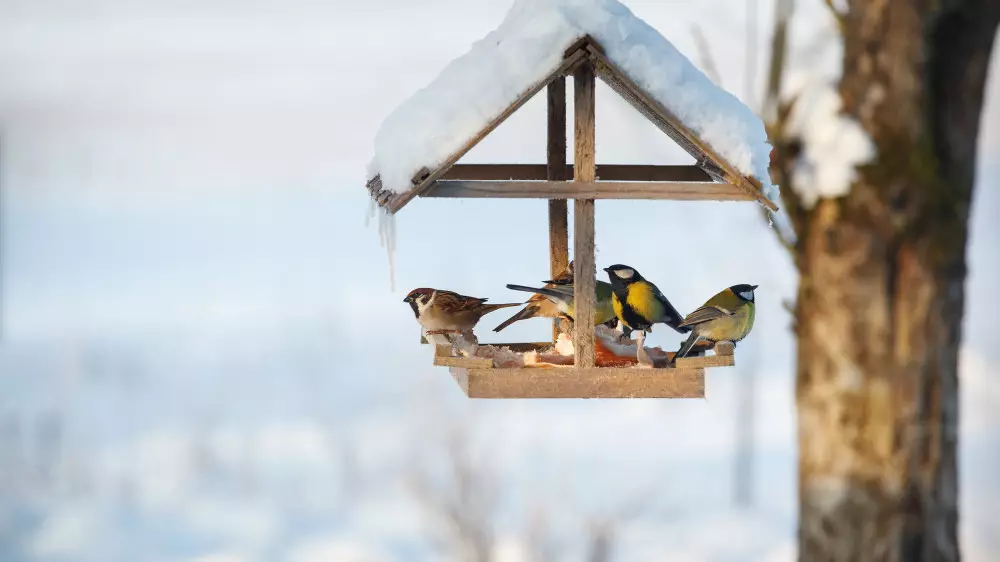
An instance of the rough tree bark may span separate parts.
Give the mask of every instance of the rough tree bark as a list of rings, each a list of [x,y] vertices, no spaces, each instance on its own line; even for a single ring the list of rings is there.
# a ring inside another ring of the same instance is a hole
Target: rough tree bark
[[[856,117],[877,145],[878,160],[860,170],[860,178],[846,197],[821,201],[811,209],[802,208],[789,188],[781,190],[798,236],[793,251],[801,276],[795,315],[800,462],[799,486],[800,502],[799,559],[806,561],[959,561],[957,468],[958,358],[964,302],[965,258],[979,122],[988,63],[1000,15],[1000,0],[850,0],[843,13],[836,13],[845,42],[841,90],[845,112]],[[779,145],[775,166],[780,184],[789,185],[784,170],[795,152]]]

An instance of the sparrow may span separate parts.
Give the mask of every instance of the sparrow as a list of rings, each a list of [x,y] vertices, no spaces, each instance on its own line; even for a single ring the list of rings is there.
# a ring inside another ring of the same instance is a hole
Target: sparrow
[[[549,280],[544,288],[535,288],[512,284],[506,284],[507,289],[537,293],[555,305],[560,315],[573,322],[575,311],[574,285],[572,281],[567,282],[555,280]],[[600,281],[596,281],[595,288],[595,305],[594,326],[604,324],[617,319],[611,303],[612,295],[612,288],[610,284]]]
[[[461,335],[471,342],[478,342],[472,330],[484,315],[499,309],[518,306],[522,303],[486,304],[487,299],[462,295],[452,291],[427,288],[418,288],[409,292],[403,301],[409,304],[418,322],[422,327],[428,340],[437,343],[452,343],[452,338],[448,334]]]
[[[692,328],[679,326],[683,318],[670,302],[655,285],[643,278],[638,271],[628,265],[616,264],[603,269],[608,273],[613,293],[612,303],[615,314],[624,329],[651,332],[653,323],[664,323],[679,333],[688,333]]]
[[[735,344],[745,338],[750,332],[753,326],[755,315],[755,301],[754,292],[758,285],[740,284],[728,287],[712,297],[703,305],[685,317],[679,326],[691,329],[690,335],[678,350],[675,358],[685,357],[699,340],[704,339],[712,342],[731,341]]]
[[[535,294],[526,301],[526,306],[492,330],[498,332],[518,321],[536,317],[553,318],[563,317],[554,301],[541,294]],[[567,283],[572,283],[573,279],[573,262],[570,262],[568,266],[554,279],[546,284],[543,288],[551,288],[558,284]]]

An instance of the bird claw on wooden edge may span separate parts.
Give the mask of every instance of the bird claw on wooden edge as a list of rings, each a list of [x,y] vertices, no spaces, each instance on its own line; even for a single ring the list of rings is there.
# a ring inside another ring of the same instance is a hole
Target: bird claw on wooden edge
[[[652,368],[654,364],[644,346],[645,336],[645,331],[639,331],[637,343],[637,359],[639,367]]]

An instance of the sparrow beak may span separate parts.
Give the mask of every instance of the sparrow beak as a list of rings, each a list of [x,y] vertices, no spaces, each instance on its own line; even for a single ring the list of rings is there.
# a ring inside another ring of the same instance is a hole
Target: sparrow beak
[[[403,299],[403,302],[407,303],[410,302],[411,298],[408,296]]]

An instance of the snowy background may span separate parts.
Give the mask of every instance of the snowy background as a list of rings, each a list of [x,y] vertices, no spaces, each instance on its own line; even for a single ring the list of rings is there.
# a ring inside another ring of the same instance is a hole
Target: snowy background
[[[794,295],[794,269],[752,204],[603,202],[597,209],[598,264],[632,263],[686,311],[729,283],[758,282],[759,320],[735,368],[711,371],[705,401],[467,401],[442,369],[434,369],[403,295],[412,286],[438,286],[494,299],[524,299],[502,285],[537,282],[547,276],[545,205],[541,202],[416,200],[399,214],[395,292],[374,223],[366,228],[365,170],[379,123],[392,109],[502,20],[508,1],[458,0],[357,2],[305,0],[169,2],[117,0],[0,0],[0,165],[3,323],[0,338],[0,561],[374,562],[448,559],[456,542],[442,514],[455,497],[465,497],[466,519],[494,529],[482,539],[497,561],[579,560],[594,541],[608,539],[618,560],[793,561],[796,481],[792,342],[782,301]],[[1000,331],[995,311],[1000,231],[993,217],[1000,208],[1000,66],[994,58],[982,137],[971,249],[966,341],[962,356],[961,533],[967,561],[992,561],[1000,550]],[[691,25],[700,23],[725,87],[750,103],[744,70],[745,2],[627,1],[628,5],[700,65]],[[686,157],[607,88],[598,88],[598,162],[610,163],[686,163]],[[822,3],[802,1],[794,25],[790,89],[832,74],[839,53]],[[465,158],[466,162],[543,162],[544,99],[535,99]],[[734,506],[738,383],[757,375],[752,504]],[[550,324],[539,320],[516,324],[500,336],[507,341],[543,339]],[[761,1],[757,84],[761,83],[773,3]],[[660,330],[652,343],[674,347],[678,337]],[[687,264],[682,278],[668,264],[678,257]],[[485,319],[483,333],[505,317],[499,312]]]

